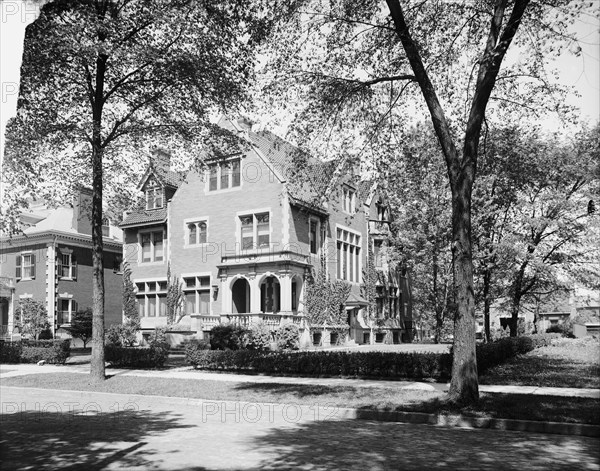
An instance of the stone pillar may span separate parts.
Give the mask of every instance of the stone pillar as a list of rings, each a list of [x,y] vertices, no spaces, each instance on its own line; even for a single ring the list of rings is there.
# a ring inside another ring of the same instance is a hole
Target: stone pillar
[[[261,312],[260,305],[260,294],[261,296],[259,278],[258,276],[254,276],[249,280],[250,292],[250,312],[257,313]]]
[[[292,283],[292,277],[288,274],[279,277],[280,288],[280,292],[281,312],[290,312],[292,309],[292,291],[291,287]]]

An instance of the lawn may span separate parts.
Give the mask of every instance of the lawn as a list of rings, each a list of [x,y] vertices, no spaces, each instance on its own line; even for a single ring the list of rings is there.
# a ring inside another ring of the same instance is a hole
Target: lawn
[[[561,339],[553,345],[536,349],[524,355],[518,356],[503,364],[488,370],[485,375],[480,377],[480,384],[493,384],[554,387],[600,388],[600,341],[591,337],[580,339]]]
[[[71,373],[35,374],[2,379],[3,386],[18,386],[68,390],[95,391],[128,394],[139,394],[219,400],[293,404],[322,405],[370,409],[407,411],[433,413],[458,414],[475,417],[519,419],[592,424],[600,425],[600,401],[595,399],[524,395],[514,394],[482,394],[478,405],[463,408],[450,404],[445,393],[439,391],[403,390],[391,387],[366,388],[345,386],[325,386],[260,383],[236,383],[221,381],[113,376],[100,385],[91,385],[86,375]]]

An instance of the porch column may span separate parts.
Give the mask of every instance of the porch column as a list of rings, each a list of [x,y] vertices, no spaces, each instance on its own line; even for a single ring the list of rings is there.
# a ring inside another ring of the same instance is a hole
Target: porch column
[[[292,289],[291,291],[292,278],[289,274],[285,274],[279,278],[280,284],[280,300],[281,304],[280,309],[283,312],[290,312],[292,309]]]
[[[221,279],[219,292],[221,296],[221,315],[231,313],[233,312],[232,301],[232,287],[231,287],[233,280],[231,277]]]
[[[250,292],[250,313],[257,313],[261,312],[261,294],[259,280],[259,276],[254,276],[249,280]]]

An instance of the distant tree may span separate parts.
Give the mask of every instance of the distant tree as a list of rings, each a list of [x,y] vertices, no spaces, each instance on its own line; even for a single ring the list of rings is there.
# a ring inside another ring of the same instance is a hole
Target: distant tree
[[[67,329],[73,338],[77,338],[82,340],[84,349],[92,336],[92,332],[93,314],[91,308],[87,308],[84,310],[79,310],[72,315],[70,327]]]
[[[18,309],[18,320],[17,324],[22,334],[38,339],[41,333],[50,327],[47,310],[45,304],[43,302],[32,299],[24,299],[19,302]]]
[[[184,297],[183,286],[177,276],[172,276],[169,263],[167,271],[167,296],[166,300],[167,308],[167,324],[170,325],[178,323],[184,315],[183,310]]]
[[[131,270],[127,262],[124,262],[123,273],[123,311],[125,324],[126,324],[137,330],[141,328],[140,318],[135,286],[131,279]]]

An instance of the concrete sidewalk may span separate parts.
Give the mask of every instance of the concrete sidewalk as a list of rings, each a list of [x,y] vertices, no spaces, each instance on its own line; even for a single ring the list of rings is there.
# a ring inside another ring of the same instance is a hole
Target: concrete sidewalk
[[[438,424],[385,422],[362,415],[360,410],[293,404],[271,404],[212,401],[137,395],[8,387],[1,387],[3,409],[2,466],[14,470],[88,469],[93,470],[248,470],[252,471],[301,469],[318,471],[335,470],[421,470],[475,469],[489,471],[522,469],[544,471],[549,469],[580,470],[600,470],[600,454],[596,437],[534,433],[525,428],[518,431],[499,430],[492,426],[477,429],[461,428],[462,423]]]
[[[210,372],[195,370],[191,367],[181,367],[167,370],[146,370],[116,369],[108,368],[105,373],[110,376],[130,376],[164,378],[221,381],[243,383],[258,383],[295,384],[329,386],[372,387],[391,387],[401,389],[413,389],[429,391],[444,391],[448,389],[448,384],[441,383],[358,379],[327,378],[298,377],[255,375]],[[491,385],[479,385],[479,392],[541,395],[571,397],[583,397],[600,399],[600,389],[540,387],[533,386]],[[0,365],[0,379],[31,374],[40,374],[58,372],[88,374],[89,370],[89,364],[63,365],[52,365],[18,364],[16,365]]]

